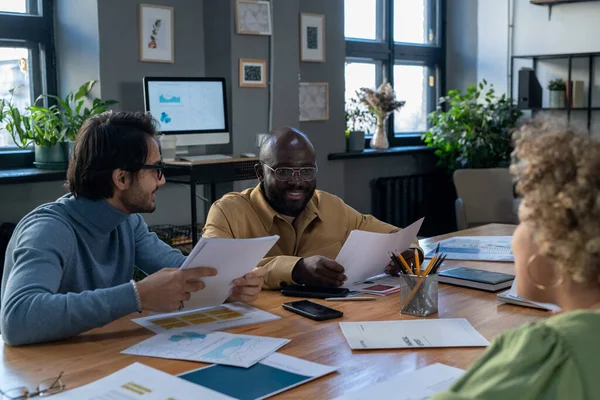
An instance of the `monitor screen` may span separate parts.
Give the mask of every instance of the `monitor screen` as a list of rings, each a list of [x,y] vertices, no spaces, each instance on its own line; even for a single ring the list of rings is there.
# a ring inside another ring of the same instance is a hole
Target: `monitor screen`
[[[223,78],[153,78],[145,77],[144,81],[145,107],[160,124],[160,131],[167,134],[228,132],[225,90],[225,82]]]

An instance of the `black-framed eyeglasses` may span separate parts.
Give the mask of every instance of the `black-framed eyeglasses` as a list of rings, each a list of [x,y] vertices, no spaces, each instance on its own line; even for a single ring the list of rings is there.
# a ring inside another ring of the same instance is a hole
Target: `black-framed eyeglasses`
[[[142,166],[141,169],[149,169],[156,170],[157,176],[157,178],[159,181],[164,177],[163,170],[165,168],[165,164],[163,162],[159,162],[155,164],[147,164]]]
[[[303,181],[311,181],[315,179],[318,168],[316,167],[307,167],[297,168],[285,167],[275,168],[275,169],[264,163],[261,163],[266,167],[273,172],[277,180],[287,182],[291,180],[296,172]]]
[[[0,390],[0,400],[23,400],[38,397],[46,397],[63,391],[66,387],[61,379],[63,372],[62,372],[56,377],[45,379],[38,384],[33,392],[30,392],[28,388],[24,387],[20,387],[7,390]]]

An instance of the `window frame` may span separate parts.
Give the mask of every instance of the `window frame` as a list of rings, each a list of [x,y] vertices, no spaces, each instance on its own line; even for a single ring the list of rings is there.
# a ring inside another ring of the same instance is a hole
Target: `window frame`
[[[28,13],[16,13],[0,11],[0,47],[24,47],[29,49],[32,64],[29,66],[32,89],[32,102],[42,93],[57,94],[57,80],[54,29],[54,9],[52,0],[28,0],[27,7]],[[20,166],[25,167],[29,164],[31,149],[21,150],[16,146],[10,146],[0,147],[0,169]]]
[[[377,74],[377,86],[385,79],[390,82],[394,83],[394,66],[399,64],[412,65],[422,65],[428,67],[430,75],[434,80],[434,86],[429,86],[428,97],[428,114],[435,109],[440,95],[445,92],[444,80],[446,63],[445,48],[445,1],[439,0],[427,0],[429,26],[433,27],[434,41],[430,44],[395,42],[393,37],[394,31],[394,0],[377,0],[377,29],[376,36],[380,40],[368,40],[352,38],[345,38],[346,50],[346,60],[380,61],[383,68]],[[388,118],[386,125],[386,132],[391,147],[420,145],[422,132],[394,132],[394,114]],[[370,137],[365,140],[368,147]]]

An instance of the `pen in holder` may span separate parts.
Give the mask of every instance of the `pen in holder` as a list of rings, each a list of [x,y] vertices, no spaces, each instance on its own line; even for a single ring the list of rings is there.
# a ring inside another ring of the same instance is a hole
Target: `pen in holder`
[[[438,277],[437,273],[442,263],[445,261],[446,255],[439,253],[439,243],[434,255],[426,267],[421,268],[418,251],[414,250],[414,256],[416,265],[411,264],[410,267],[401,253],[389,252],[390,257],[404,283],[401,287],[400,293],[401,305],[401,313],[410,314],[424,317],[438,312]]]
[[[438,312],[438,274],[430,274],[425,276],[409,275],[400,275],[400,278],[404,281],[404,285],[401,285],[400,296],[400,312],[404,314],[409,314],[424,317]]]

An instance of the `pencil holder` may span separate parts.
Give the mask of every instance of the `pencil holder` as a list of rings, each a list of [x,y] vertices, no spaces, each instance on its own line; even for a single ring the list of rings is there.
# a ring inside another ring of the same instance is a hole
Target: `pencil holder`
[[[400,313],[414,315],[424,317],[438,312],[438,278],[437,274],[432,274],[424,277],[420,277],[415,275],[400,275],[400,278],[404,280],[404,284],[401,285],[400,296]]]

